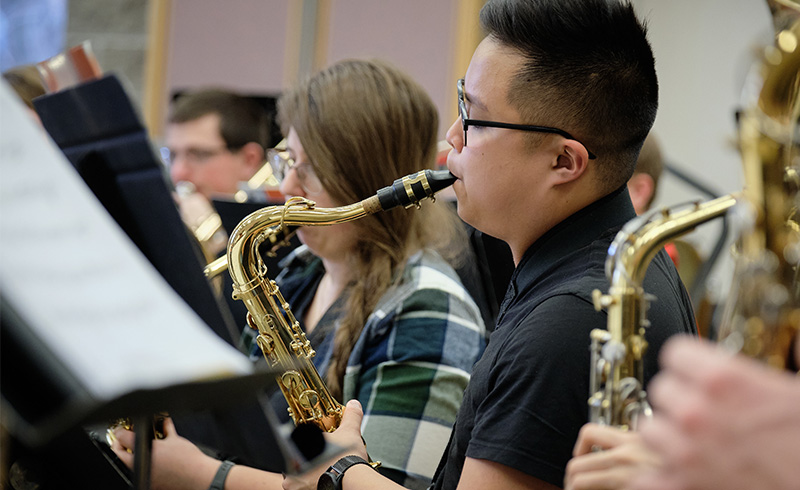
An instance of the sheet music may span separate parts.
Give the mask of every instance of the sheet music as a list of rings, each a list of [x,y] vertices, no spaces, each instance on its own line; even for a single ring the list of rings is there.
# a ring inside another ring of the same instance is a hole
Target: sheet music
[[[64,364],[71,367],[93,395],[101,399],[111,399],[136,389],[155,388],[202,379],[252,372],[252,365],[246,357],[217,337],[169,286],[108,214],[44,130],[36,124],[4,80],[0,85],[0,289],[38,335]]]

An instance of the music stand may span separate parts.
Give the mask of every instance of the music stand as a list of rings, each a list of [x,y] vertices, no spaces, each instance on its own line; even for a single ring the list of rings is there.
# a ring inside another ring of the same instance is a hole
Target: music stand
[[[202,271],[205,262],[199,245],[182,221],[172,194],[172,185],[149,140],[146,131],[119,80],[112,74],[34,99],[34,105],[47,131],[107,210],[167,281],[216,334],[232,345],[238,340],[239,332],[226,305],[213,292]]]
[[[249,401],[275,383],[276,372],[262,370],[241,375],[233,374],[215,379],[187,382],[131,391],[113,398],[105,399],[93,394],[68,363],[59,358],[28,324],[15,306],[4,297],[0,297],[0,344],[3,352],[1,358],[3,423],[12,435],[27,447],[36,449],[50,445],[67,448],[72,454],[58,456],[71,462],[80,460],[99,474],[85,475],[86,467],[80,469],[82,485],[99,485],[110,490],[132,487],[141,490],[149,489],[150,453],[153,436],[152,414],[165,411],[173,414],[201,409],[228,409]],[[75,429],[96,424],[101,426],[120,417],[133,419],[137,440],[133,473],[126,472],[111,451],[95,441],[95,448],[88,445],[85,438],[76,437]],[[301,471],[334,453],[339,448],[325,447],[322,453],[309,453],[306,448],[297,446],[285,429],[281,429],[279,422],[265,401],[264,422],[273,437],[262,442],[277,447],[275,466],[287,472]],[[13,375],[21,370],[28,372],[24,380]],[[112,465],[89,464],[99,462],[102,456]],[[26,389],[32,383],[36,390]]]
[[[0,183],[0,280],[0,364],[3,426],[16,441],[33,448],[45,446],[85,425],[126,417],[142,420],[154,412],[223,407],[264,390],[274,380],[274,373],[256,372],[248,359],[209,330],[201,318],[173,290],[109,216],[56,147],[33,122],[6,84],[0,81],[0,116],[5,130],[0,134],[0,172],[4,175]],[[287,471],[303,467],[301,454],[283,434],[273,438],[283,453],[289,455]],[[146,488],[149,447],[144,447],[137,463],[138,486]],[[180,346],[191,339],[191,348],[176,351],[173,346]],[[57,458],[81,458],[79,454],[67,452]],[[62,247],[55,254],[54,243]],[[149,424],[139,423],[144,431]]]

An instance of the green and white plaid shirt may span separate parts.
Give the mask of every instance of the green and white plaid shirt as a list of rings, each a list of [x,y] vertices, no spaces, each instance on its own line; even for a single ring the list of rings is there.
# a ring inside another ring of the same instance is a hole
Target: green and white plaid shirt
[[[380,472],[408,488],[427,488],[446,446],[473,366],[485,348],[486,333],[480,311],[449,264],[435,252],[425,250],[410,258],[398,283],[386,292],[369,318],[349,357],[343,388],[344,400],[359,399],[364,409],[362,432],[371,458],[382,462]],[[299,319],[314,293],[324,270],[321,264],[305,247],[300,247],[286,259],[287,266],[277,279],[282,293]],[[309,337],[316,351],[315,364],[323,379],[331,357],[333,339],[338,317],[334,304]]]

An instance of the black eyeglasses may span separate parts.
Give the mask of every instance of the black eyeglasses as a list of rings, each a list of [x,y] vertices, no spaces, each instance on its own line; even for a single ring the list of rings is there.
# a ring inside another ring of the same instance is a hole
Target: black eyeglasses
[[[467,131],[469,126],[489,127],[527,131],[557,134],[569,139],[579,141],[565,131],[556,128],[543,126],[515,124],[491,121],[472,119],[468,118],[464,94],[464,78],[458,80],[457,84],[458,102],[461,120],[464,133],[464,146],[467,146]],[[596,159],[596,156],[586,147],[589,159]]]

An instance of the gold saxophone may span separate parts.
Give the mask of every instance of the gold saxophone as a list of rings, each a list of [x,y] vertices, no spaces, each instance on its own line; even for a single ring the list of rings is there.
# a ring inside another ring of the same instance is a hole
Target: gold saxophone
[[[651,413],[644,388],[643,361],[647,348],[646,331],[649,324],[646,315],[652,297],[643,290],[642,283],[649,263],[664,244],[692,230],[699,225],[722,215],[736,203],[735,195],[727,195],[701,204],[697,202],[688,209],[678,210],[674,208],[654,211],[636,218],[624,225],[611,244],[605,266],[606,274],[611,284],[607,295],[598,290],[593,291],[594,306],[599,311],[606,307],[608,314],[607,329],[595,329],[591,331],[590,399],[590,422],[635,430],[641,417],[649,417]]]
[[[796,20],[790,28],[777,30],[776,45],[765,52],[764,81],[758,102],[741,114],[739,121],[739,138],[744,166],[746,187],[740,198],[728,195],[674,214],[666,210],[639,217],[625,225],[612,244],[606,264],[606,274],[611,282],[609,293],[593,292],[596,309],[608,308],[608,328],[591,331],[590,421],[635,430],[638,419],[651,413],[643,386],[643,357],[646,350],[647,311],[650,299],[641,286],[648,263],[663,244],[693,229],[698,225],[722,215],[734,205],[753,216],[751,228],[740,236],[735,275],[738,289],[731,294],[720,334],[721,342],[732,349],[781,368],[785,367],[790,354],[791,343],[800,328],[800,284],[797,280],[800,257],[799,190],[797,124],[800,117],[800,24]],[[800,3],[788,0],[773,0],[776,26],[779,18],[798,17]]]
[[[800,226],[798,222],[800,179],[798,168],[800,155],[797,134],[797,125],[800,114],[800,20],[800,5],[796,2],[781,1],[775,7],[777,32],[775,45],[766,48],[761,66],[763,83],[758,99],[741,113],[739,119],[739,139],[745,174],[744,195],[749,206],[749,223],[739,239],[734,276],[734,285],[724,314],[718,340],[725,348],[763,361],[769,365],[781,369],[787,367],[793,339],[800,328],[800,298],[797,277],[800,260]],[[792,23],[784,27],[780,23]]]
[[[298,226],[323,226],[352,221],[401,205],[419,207],[419,202],[425,198],[433,199],[436,192],[452,184],[456,179],[447,171],[424,170],[397,180],[393,184],[378,191],[376,195],[354,204],[335,208],[316,208],[314,202],[303,198],[291,198],[285,205],[267,207],[250,214],[231,233],[225,265],[221,261],[206,268],[207,274],[215,274],[227,267],[231,275],[234,289],[233,298],[244,302],[248,310],[247,319],[249,326],[259,332],[257,342],[270,368],[278,370],[277,382],[289,406],[288,410],[295,424],[312,424],[329,433],[339,426],[344,408],[330,393],[312,362],[315,352],[274,281],[267,276],[267,270],[259,250],[262,244],[277,244]]]

